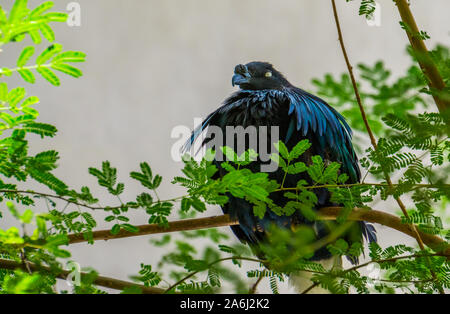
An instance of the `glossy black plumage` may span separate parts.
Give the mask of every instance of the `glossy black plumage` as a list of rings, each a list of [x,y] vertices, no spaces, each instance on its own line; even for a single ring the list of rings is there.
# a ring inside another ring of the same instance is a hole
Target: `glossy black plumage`
[[[223,131],[222,143],[227,143],[226,132],[226,126],[258,127],[263,126],[278,126],[280,138],[290,150],[301,140],[308,139],[312,144],[311,148],[300,157],[300,161],[311,164],[311,156],[320,155],[326,163],[336,161],[341,163],[341,172],[349,174],[349,183],[360,182],[360,172],[357,159],[351,143],[351,130],[343,117],[323,100],[303,90],[292,85],[277,71],[270,64],[261,62],[253,62],[246,65],[237,65],[232,80],[233,85],[239,85],[241,89],[226,99],[221,107],[207,116],[203,123],[195,130],[187,144],[188,149],[205,129],[211,126],[217,127]],[[309,222],[298,212],[291,216],[279,216],[268,209],[264,218],[260,219],[253,214],[253,205],[244,200],[230,196],[229,201],[223,208],[224,212],[239,220],[240,225],[232,227],[233,231],[240,240],[251,244],[264,240],[266,230],[271,223],[275,223],[283,227],[288,227],[292,224],[312,224],[317,234],[317,238],[321,238],[330,233],[323,222]],[[359,237],[364,236],[370,241],[377,241],[373,226],[363,223],[359,223]],[[317,207],[336,205],[329,202],[329,192],[325,189],[314,189],[318,199]],[[285,186],[295,186],[300,179],[305,179],[308,183],[312,184],[311,180],[307,174],[302,173],[295,175],[288,175],[285,182]],[[269,195],[276,205],[284,206],[288,201],[281,192]],[[279,182],[283,180],[284,172],[281,168],[273,172],[269,172],[269,177]],[[315,253],[313,259],[319,259],[328,258],[331,254],[323,247]],[[263,161],[259,160],[250,164],[249,168],[254,172],[258,172]],[[211,134],[207,134],[203,144],[207,145],[211,139]],[[269,131],[267,136],[270,147],[274,142]],[[226,174],[217,161],[219,171],[218,175]]]

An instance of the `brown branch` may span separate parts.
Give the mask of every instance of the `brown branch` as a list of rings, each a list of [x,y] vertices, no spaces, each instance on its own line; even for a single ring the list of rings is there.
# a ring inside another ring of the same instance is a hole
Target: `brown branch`
[[[94,240],[108,240],[154,234],[194,230],[227,226],[238,225],[237,221],[233,220],[227,215],[182,220],[169,222],[167,229],[156,224],[144,225],[139,226],[139,232],[135,233],[129,232],[122,230],[118,235],[112,235],[109,230],[104,230],[94,231],[92,235]],[[347,219],[353,221],[364,221],[381,224],[413,237],[415,236],[415,232],[410,224],[403,224],[399,217],[381,211],[359,208],[352,210]],[[434,250],[441,251],[447,242],[437,236],[418,231],[425,244]],[[324,207],[319,210],[318,219],[325,220],[336,220],[343,207]],[[82,234],[68,234],[70,244],[86,242]],[[450,246],[447,245],[444,251],[450,254]]]
[[[258,277],[258,278],[254,284],[253,284],[249,290],[249,294],[255,294],[257,290],[257,288],[260,283],[264,277],[260,276],[262,277]]]
[[[445,83],[430,55],[423,39],[421,38],[418,26],[406,0],[394,0],[397,6],[402,21],[406,26],[405,30],[412,48],[417,55],[418,62],[423,72],[427,79],[430,90],[442,92],[446,87]],[[433,93],[433,97],[440,113],[444,113],[450,108],[450,104],[449,100],[439,97],[439,93]]]
[[[117,290],[122,290],[128,287],[136,287],[140,289],[143,294],[160,294],[164,292],[164,289],[157,288],[153,287],[148,287],[130,282],[107,277],[102,276],[98,276],[93,283],[96,285]],[[14,270],[19,269],[25,269],[25,265],[21,263],[15,261],[4,259],[0,259],[0,269]],[[27,263],[27,268],[34,272],[43,271],[52,273],[53,271],[49,267],[43,266],[38,266],[32,263]],[[72,271],[63,270],[55,277],[65,281],[71,272]],[[80,276],[85,276],[88,274],[81,271]]]
[[[122,230],[116,235],[111,234],[110,230],[101,230],[93,232],[93,240],[106,240],[131,237],[144,235],[175,232],[182,231],[203,229],[235,225],[239,223],[230,219],[228,215],[223,215],[221,216],[217,216],[194,219],[188,219],[170,222],[167,228],[161,226],[157,224],[150,224],[137,226],[140,232],[134,233]],[[68,234],[69,244],[78,243],[88,241],[83,236],[83,234]]]

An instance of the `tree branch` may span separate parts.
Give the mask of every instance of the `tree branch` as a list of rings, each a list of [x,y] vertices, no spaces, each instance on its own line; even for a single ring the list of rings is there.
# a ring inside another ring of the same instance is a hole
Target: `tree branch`
[[[128,287],[137,287],[141,290],[143,294],[161,294],[166,290],[159,288],[151,287],[147,287],[143,285],[107,277],[99,276],[95,279],[94,284],[100,286],[117,290],[122,290]],[[25,269],[25,265],[21,263],[15,261],[4,259],[0,259],[0,269],[14,270],[19,269]],[[43,266],[38,266],[32,263],[27,263],[26,269],[29,269],[34,272],[42,271],[43,270],[52,273],[53,271],[49,267]],[[65,281],[71,272],[72,271],[63,270],[55,277]],[[80,276],[85,276],[88,274],[81,271]]]
[[[173,232],[194,230],[212,228],[226,226],[236,225],[239,223],[230,219],[228,215],[223,215],[219,216],[215,216],[203,218],[191,219],[186,219],[177,221],[169,222],[167,228],[164,227],[157,224],[150,224],[135,226],[139,228],[139,232],[134,233],[126,231],[122,229],[118,234],[112,235],[109,229],[96,231],[92,232],[93,240],[108,240],[153,234],[168,233]],[[84,242],[87,242],[82,233],[77,234],[68,234],[69,244]]]
[[[108,240],[146,235],[203,229],[227,226],[238,225],[237,221],[233,220],[227,215],[182,220],[169,222],[167,229],[156,224],[144,225],[139,226],[139,232],[133,233],[122,230],[117,235],[112,235],[109,230],[104,230],[94,231],[92,235],[94,240]],[[356,208],[350,213],[347,219],[351,221],[364,221],[381,224],[413,237],[415,237],[414,227],[408,224],[403,224],[399,217],[380,211],[360,208]],[[450,247],[444,240],[437,236],[418,231],[425,244],[434,250],[446,252],[446,254],[450,254]],[[323,220],[336,220],[343,207],[324,207],[319,210],[318,215],[318,219]],[[87,242],[82,234],[68,234],[69,244]]]
[[[394,0],[397,6],[402,21],[406,26],[405,30],[414,52],[418,54],[416,57],[424,75],[426,76],[430,90],[442,92],[446,87],[445,83],[430,55],[424,41],[420,35],[420,31],[413,15],[406,0]],[[444,113],[450,108],[450,104],[449,100],[439,97],[439,94],[433,93],[433,97],[440,113]],[[446,119],[447,125],[448,123],[448,119]]]

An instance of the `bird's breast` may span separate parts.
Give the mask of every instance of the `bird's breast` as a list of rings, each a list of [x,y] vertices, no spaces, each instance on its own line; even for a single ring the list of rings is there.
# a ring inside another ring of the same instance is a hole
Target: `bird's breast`
[[[280,91],[272,90],[267,90],[263,91],[243,91],[238,94],[231,97],[225,101],[225,109],[223,118],[221,122],[222,126],[241,126],[245,127],[252,126],[277,126],[282,123],[283,117],[286,117],[288,113],[288,107],[286,103],[286,98]]]

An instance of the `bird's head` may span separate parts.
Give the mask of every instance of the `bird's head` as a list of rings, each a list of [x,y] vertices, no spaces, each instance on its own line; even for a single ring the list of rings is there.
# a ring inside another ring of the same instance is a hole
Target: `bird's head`
[[[238,85],[242,89],[249,90],[253,90],[274,89],[281,90],[284,88],[291,86],[291,84],[286,80],[282,74],[275,69],[270,63],[262,62],[251,62],[244,65],[240,64],[235,67],[234,74],[232,78],[232,86]]]

